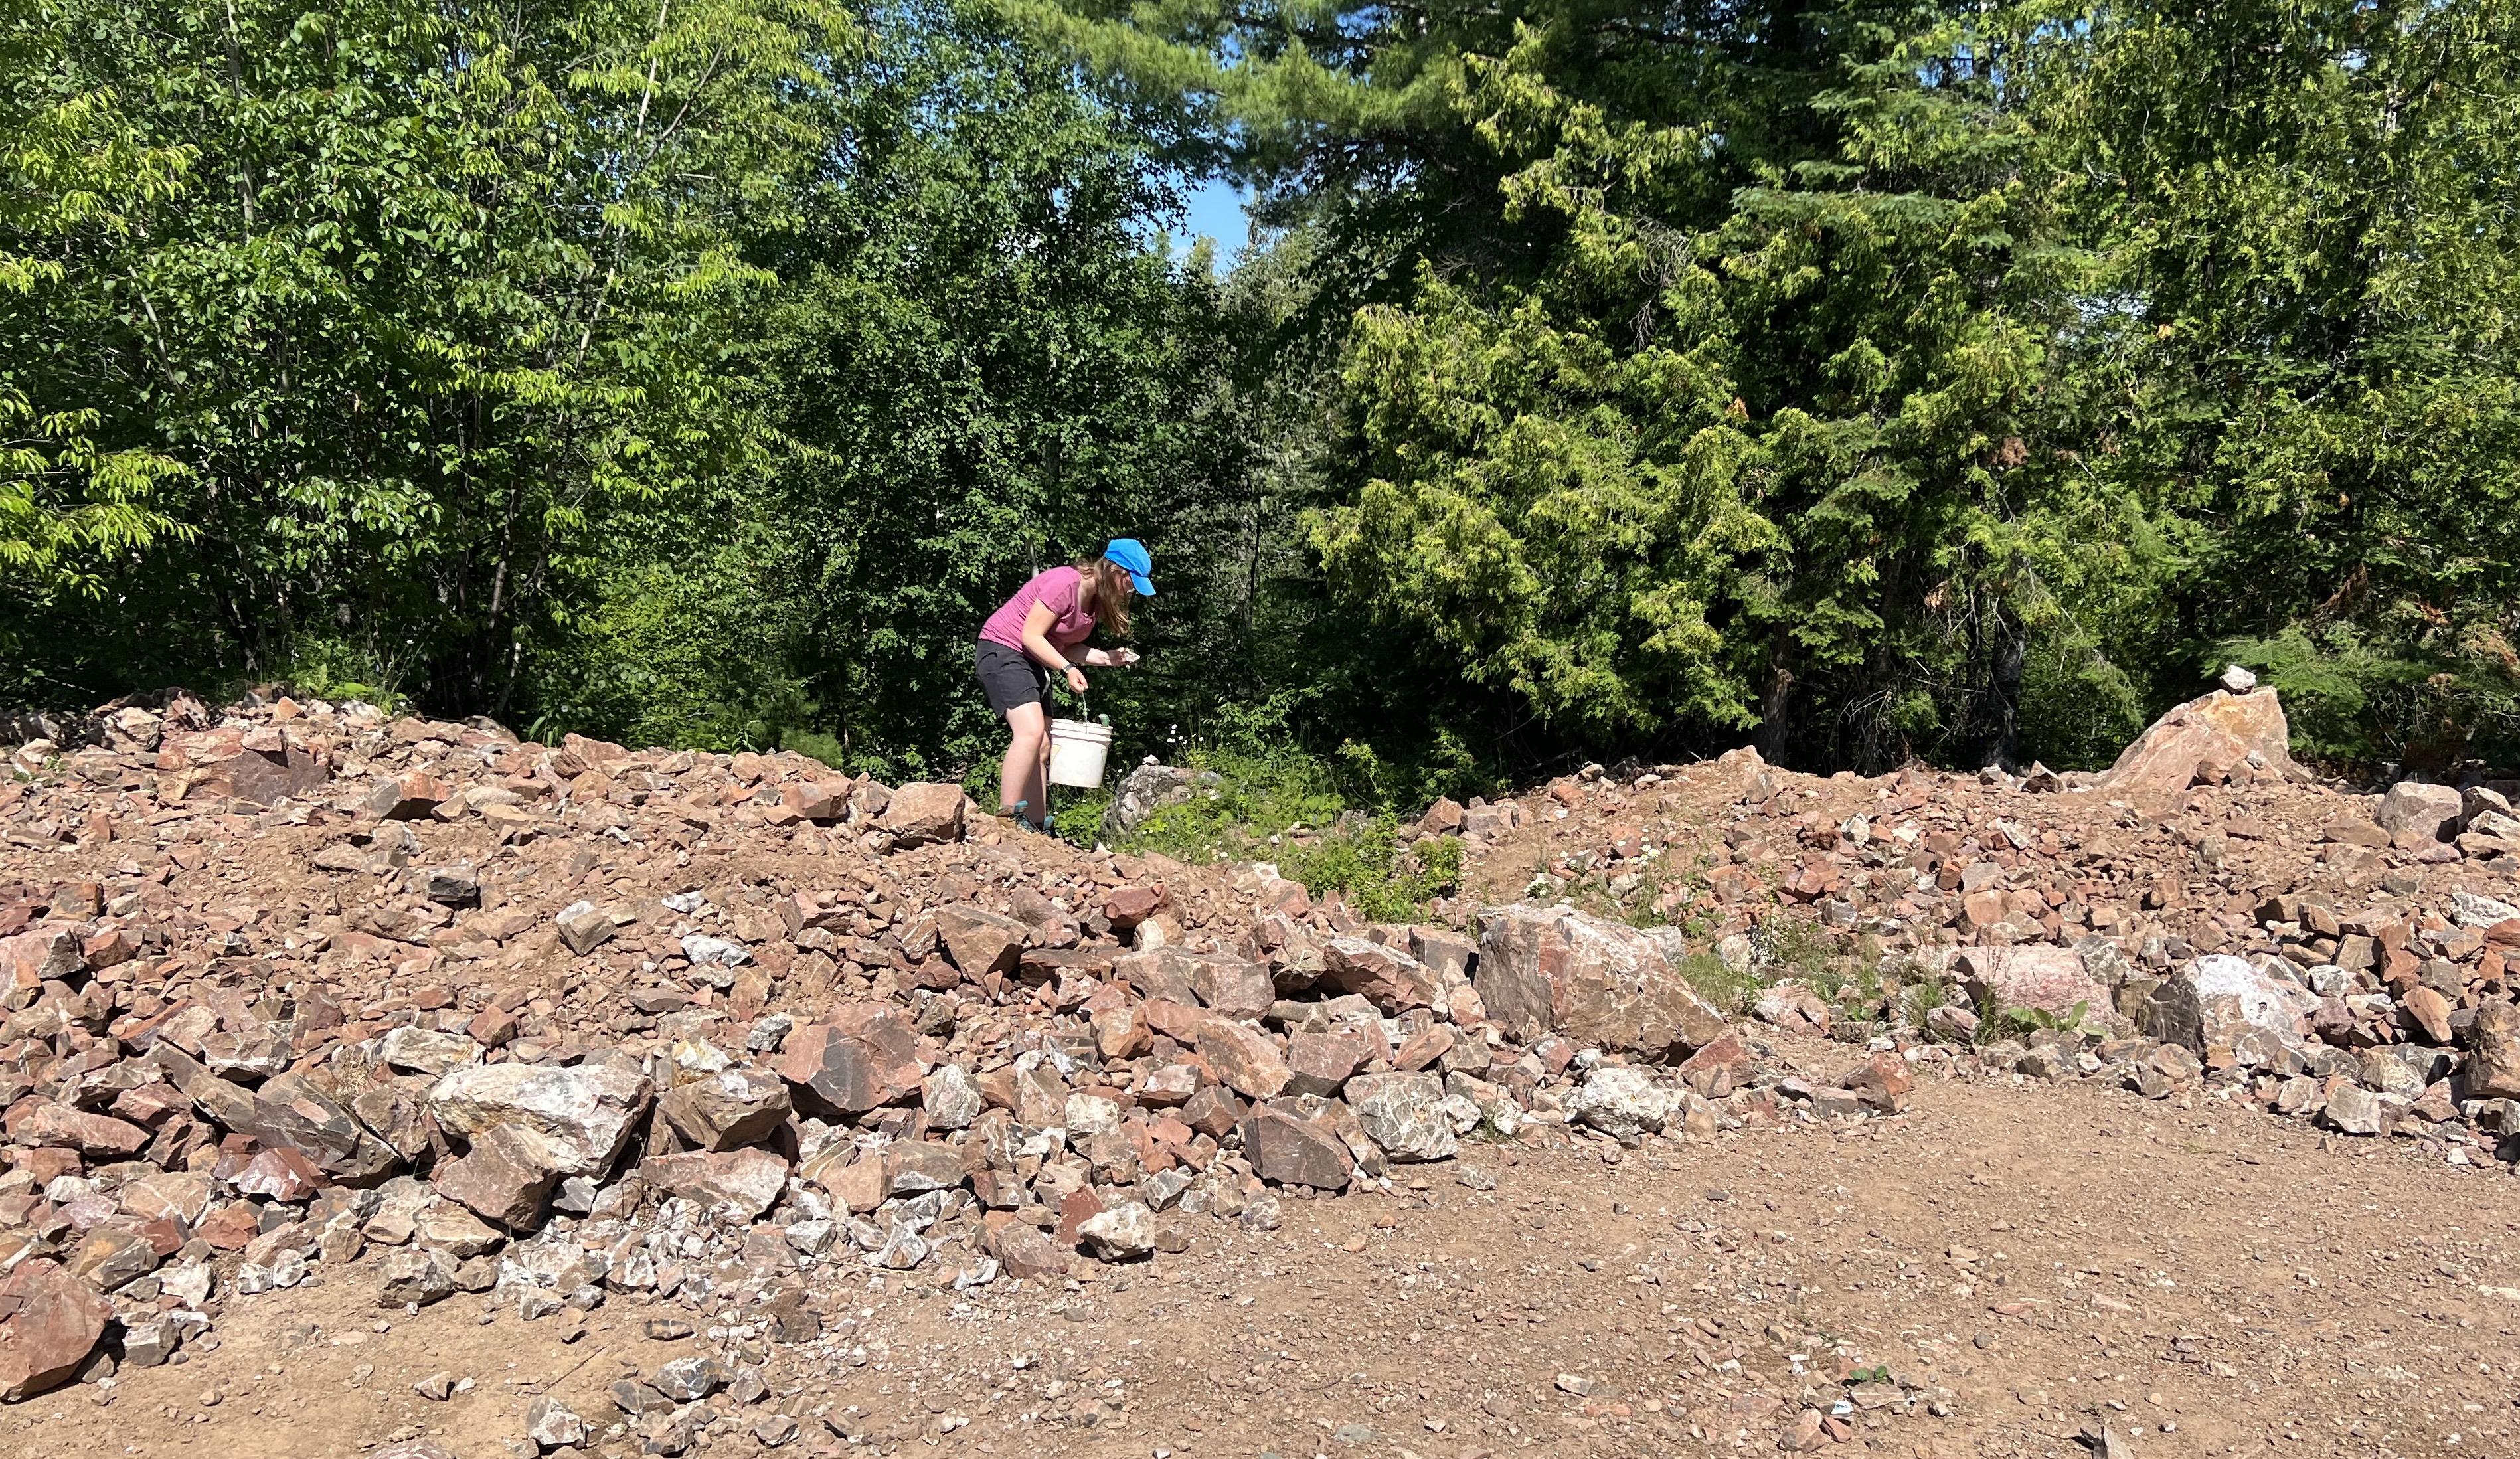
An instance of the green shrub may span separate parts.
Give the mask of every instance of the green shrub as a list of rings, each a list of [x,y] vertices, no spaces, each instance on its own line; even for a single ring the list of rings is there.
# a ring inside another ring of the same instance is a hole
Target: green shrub
[[[1378,922],[1412,921],[1431,898],[1451,893],[1459,885],[1462,845],[1457,838],[1443,837],[1405,849],[1399,844],[1397,823],[1386,816],[1295,850],[1282,858],[1282,870],[1318,897],[1335,889],[1366,918]]]
[[[1677,966],[1682,976],[1702,997],[1730,1018],[1745,1017],[1750,1013],[1767,983],[1754,973],[1733,971],[1713,953],[1694,953],[1682,958]]]

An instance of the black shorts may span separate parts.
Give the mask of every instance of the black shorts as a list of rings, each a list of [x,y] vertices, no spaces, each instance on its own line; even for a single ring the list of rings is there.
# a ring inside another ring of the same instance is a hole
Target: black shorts
[[[979,640],[976,646],[976,672],[992,709],[1002,715],[1025,705],[1048,705],[1051,672],[1034,663],[1027,655],[992,640]]]

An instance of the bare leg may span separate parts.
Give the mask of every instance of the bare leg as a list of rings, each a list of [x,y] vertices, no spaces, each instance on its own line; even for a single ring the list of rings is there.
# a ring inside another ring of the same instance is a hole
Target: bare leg
[[[1045,708],[1038,703],[1016,707],[1006,714],[1011,732],[1011,746],[1001,767],[1001,810],[1012,814],[1019,803],[1025,804],[1024,817],[1038,823],[1046,813],[1046,768],[1049,749]]]
[[[1046,732],[1041,740],[1029,792],[1034,798],[1034,823],[1046,830],[1050,813],[1049,769],[1052,753],[1052,747]]]

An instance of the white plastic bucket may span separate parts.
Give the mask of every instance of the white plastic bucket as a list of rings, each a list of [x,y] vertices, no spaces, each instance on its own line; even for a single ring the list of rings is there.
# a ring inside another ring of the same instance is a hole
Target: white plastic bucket
[[[1112,732],[1109,726],[1083,720],[1057,718],[1050,723],[1050,737],[1052,749],[1049,781],[1055,785],[1091,788],[1101,787]]]

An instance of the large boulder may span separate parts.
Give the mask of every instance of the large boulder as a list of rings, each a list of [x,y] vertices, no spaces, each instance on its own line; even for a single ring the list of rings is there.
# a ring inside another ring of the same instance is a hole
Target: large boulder
[[[714,1072],[674,1089],[659,1100],[659,1110],[676,1133],[698,1150],[717,1152],[755,1143],[783,1125],[792,1108],[787,1084],[767,1071],[738,1067]]]
[[[2414,843],[2446,840],[2457,831],[2462,816],[2462,796],[2458,790],[2446,786],[2401,780],[2382,796],[2374,809],[2374,820],[2396,840],[2403,838]]]
[[[2063,1019],[2077,1010],[2105,1013],[2110,1004],[2107,991],[2091,976],[2085,956],[2073,947],[2035,944],[2004,947],[1973,947],[1961,949],[1954,956],[1953,967],[1973,1003],[1991,999],[2001,1008],[2034,1008]]]
[[[2240,1053],[2269,1039],[2285,1048],[2301,1048],[2320,1002],[2310,990],[2229,954],[2201,956],[2177,971],[2151,993],[2147,1009],[2147,1033],[2163,1042],[2183,1045],[2217,1068],[2240,1061]]]
[[[541,1136],[555,1174],[601,1176],[608,1171],[650,1105],[652,1088],[647,1075],[626,1059],[608,1059],[568,1067],[501,1064],[457,1070],[440,1078],[428,1095],[428,1110],[442,1129],[472,1142],[493,1126],[514,1122]]]
[[[329,782],[333,766],[325,749],[293,743],[280,728],[265,726],[251,730],[223,728],[169,737],[161,743],[156,766],[161,776],[180,775],[189,794],[225,797],[265,805],[287,798],[307,798],[321,795]]]
[[[2479,1007],[2470,1030],[2471,1049],[2460,1071],[2463,1098],[2520,1100],[2520,1006],[2500,999]]]
[[[877,823],[878,829],[892,836],[895,847],[904,848],[962,840],[967,798],[958,784],[922,783],[905,786],[893,792]]]
[[[836,1010],[827,1022],[794,1029],[787,1036],[774,1071],[793,1087],[797,1106],[811,1114],[853,1117],[923,1094],[923,1072],[917,1059],[918,1033],[898,1011],[883,1005],[856,1005]]]
[[[1366,1134],[1395,1162],[1427,1162],[1452,1158],[1458,1147],[1453,1122],[1444,1108],[1445,1090],[1441,1077],[1427,1071],[1362,1074],[1347,1081],[1346,1099]]]
[[[2111,792],[2181,792],[2195,784],[2221,784],[2245,767],[2253,774],[2297,777],[2299,773],[2288,753],[2288,725],[2275,690],[2266,686],[2239,695],[2219,689],[2169,710],[2127,747],[2098,784]]]
[[[28,1260],[19,1265],[0,1286],[0,1400],[15,1402],[74,1378],[102,1337],[113,1306],[107,1298],[52,1261]]]
[[[1387,1015],[1434,1005],[1442,996],[1441,985],[1433,974],[1405,951],[1358,937],[1336,936],[1320,943],[1325,964],[1320,982],[1340,992],[1359,994]]]
[[[1659,1060],[1679,1059],[1723,1033],[1725,1018],[1684,979],[1656,940],[1642,932],[1564,907],[1517,903],[1481,912],[1481,951],[1473,982],[1490,1021],[1525,1042],[1556,1029],[1577,1042]]]
[[[1590,1071],[1584,1084],[1567,1099],[1566,1109],[1569,1119],[1631,1143],[1644,1132],[1658,1132],[1677,1120],[1684,1109],[1684,1097],[1680,1090],[1655,1079],[1647,1071],[1628,1066],[1600,1066]]]

